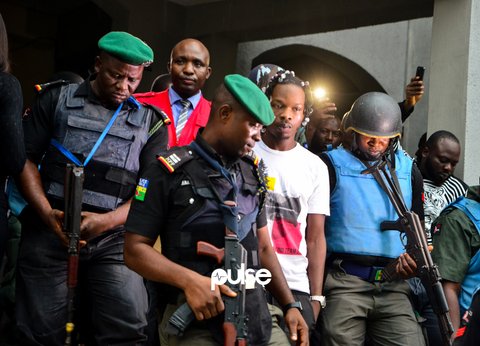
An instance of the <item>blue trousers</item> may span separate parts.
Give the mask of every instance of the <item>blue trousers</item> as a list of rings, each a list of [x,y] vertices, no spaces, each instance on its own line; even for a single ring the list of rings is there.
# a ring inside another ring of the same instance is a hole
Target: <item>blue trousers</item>
[[[76,291],[77,307],[75,314],[77,320],[81,315],[86,319],[77,321],[75,329],[80,331],[81,337],[87,345],[143,345],[146,341],[144,330],[147,324],[146,316],[148,305],[146,290],[141,276],[126,267],[123,258],[124,235],[123,231],[116,231],[105,236],[101,236],[88,243],[80,252],[79,276],[78,286]],[[47,230],[31,227],[28,222],[23,228],[19,255],[17,279],[17,324],[26,344],[52,346],[65,344],[65,324],[67,320],[67,248],[63,246],[55,235]],[[89,323],[81,323],[85,320]]]

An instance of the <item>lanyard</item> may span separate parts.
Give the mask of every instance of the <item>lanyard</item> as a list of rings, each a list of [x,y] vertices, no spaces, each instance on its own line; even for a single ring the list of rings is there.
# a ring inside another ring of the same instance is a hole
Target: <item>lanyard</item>
[[[122,102],[118,107],[112,117],[96,142],[94,146],[85,160],[84,164],[74,155],[58,141],[52,138],[50,143],[57,148],[61,153],[76,165],[80,167],[85,167],[89,162],[106,136],[108,132],[117,118],[119,113],[123,106],[124,102]],[[126,102],[134,103],[133,104],[135,108],[139,109],[141,106],[136,99],[131,95]]]

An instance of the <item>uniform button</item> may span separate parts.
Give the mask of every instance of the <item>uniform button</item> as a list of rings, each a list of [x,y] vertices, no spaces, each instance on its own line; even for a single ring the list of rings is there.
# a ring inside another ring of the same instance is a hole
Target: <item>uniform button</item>
[[[193,199],[195,198],[190,198],[189,200],[189,204],[193,204],[195,200]]]

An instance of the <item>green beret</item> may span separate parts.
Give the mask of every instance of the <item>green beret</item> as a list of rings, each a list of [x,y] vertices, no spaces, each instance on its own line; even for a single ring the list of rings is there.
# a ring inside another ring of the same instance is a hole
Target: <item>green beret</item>
[[[153,61],[154,55],[152,49],[142,40],[126,32],[112,31],[103,36],[98,42],[98,47],[102,50],[122,61],[128,64],[135,65],[142,65],[149,66]]]
[[[271,108],[269,100],[256,84],[247,78],[237,74],[226,75],[224,79],[224,84],[227,89],[241,105],[245,107],[248,112],[260,123],[269,126],[274,120],[274,114]]]

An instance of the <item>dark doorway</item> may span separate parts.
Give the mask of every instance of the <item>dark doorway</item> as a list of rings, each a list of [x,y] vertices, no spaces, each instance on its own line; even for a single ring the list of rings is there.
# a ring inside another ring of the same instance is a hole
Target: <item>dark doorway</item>
[[[342,117],[345,112],[349,110],[354,100],[364,93],[371,91],[377,91],[386,92],[379,83],[366,71],[360,66],[354,62],[339,55],[320,48],[306,45],[289,45],[269,50],[254,58],[252,62],[252,68],[262,63],[270,63],[278,65],[286,69],[295,71],[296,75],[304,80],[308,80],[313,90],[319,87],[326,89],[326,96],[337,105],[337,116]]]
[[[86,78],[91,71],[94,63],[94,59],[98,52],[97,43],[98,39],[111,30],[112,21],[109,15],[92,2],[87,2],[76,7],[59,14],[57,28],[57,38],[55,48],[55,71],[72,71]]]

